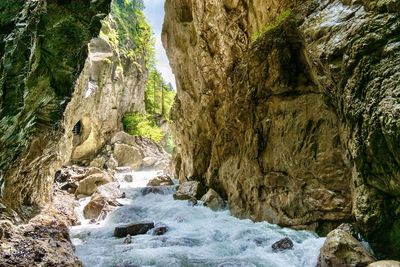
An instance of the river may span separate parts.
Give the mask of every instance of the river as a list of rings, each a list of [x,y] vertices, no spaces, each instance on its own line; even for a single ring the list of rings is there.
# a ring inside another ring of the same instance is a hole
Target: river
[[[256,266],[284,267],[297,266],[316,266],[319,250],[324,242],[324,238],[320,238],[311,232],[291,230],[264,222],[255,223],[250,220],[242,220],[231,216],[228,210],[214,212],[200,204],[192,207],[187,201],[175,201],[172,196],[173,188],[167,188],[163,190],[164,194],[148,194],[143,196],[140,189],[145,187],[149,179],[157,175],[156,171],[130,172],[134,179],[132,183],[124,182],[122,177],[128,173],[118,173],[117,177],[120,182],[121,188],[126,194],[126,198],[117,200],[123,205],[112,213],[103,221],[99,224],[89,224],[87,220],[83,220],[81,225],[72,227],[71,236],[78,257],[86,267],[109,267],[158,266],[168,267],[195,266],[203,267]],[[112,237],[114,229],[117,225],[141,221],[153,221],[157,224],[168,225],[169,231],[161,236],[146,235],[132,236],[132,244],[123,244],[124,239]],[[273,243],[288,236],[294,243],[293,249],[275,253],[271,247]],[[81,204],[77,209],[82,219],[82,209],[89,199],[81,199]]]

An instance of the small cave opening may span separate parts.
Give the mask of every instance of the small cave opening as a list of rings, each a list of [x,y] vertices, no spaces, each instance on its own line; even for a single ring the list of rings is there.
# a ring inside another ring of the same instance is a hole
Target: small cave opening
[[[80,120],[74,125],[74,126],[72,130],[72,133],[75,135],[80,135],[82,131],[82,124]]]

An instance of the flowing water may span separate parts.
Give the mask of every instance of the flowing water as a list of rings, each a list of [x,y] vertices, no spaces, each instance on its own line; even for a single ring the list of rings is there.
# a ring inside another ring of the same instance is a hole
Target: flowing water
[[[133,183],[120,182],[121,188],[126,194],[127,198],[118,200],[124,205],[109,215],[106,220],[97,225],[89,224],[86,220],[79,226],[72,227],[71,232],[72,241],[76,247],[76,254],[86,267],[107,266],[195,266],[207,267],[250,266],[275,266],[279,267],[302,266],[316,266],[318,254],[324,240],[309,232],[286,229],[265,222],[255,223],[249,220],[242,220],[232,217],[228,210],[215,212],[201,205],[192,207],[187,201],[174,201],[172,196],[173,188],[165,189],[163,194],[150,194],[143,196],[140,189],[145,186],[150,178],[154,177],[158,173],[150,171],[131,173],[134,178]],[[146,235],[132,236],[132,244],[123,244],[124,239],[113,237],[114,227],[122,224],[148,220],[167,225],[169,230],[166,234],[161,236]],[[290,237],[294,243],[294,249],[276,253],[272,252],[271,244],[285,237]],[[89,200],[83,199],[77,211],[81,213],[84,205]],[[124,174],[120,173],[117,176],[121,182]]]

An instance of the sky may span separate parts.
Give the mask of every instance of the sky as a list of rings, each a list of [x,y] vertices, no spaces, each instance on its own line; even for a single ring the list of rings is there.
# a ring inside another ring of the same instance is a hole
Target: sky
[[[168,59],[165,51],[161,41],[161,36],[162,26],[164,18],[164,4],[165,0],[144,0],[145,8],[144,12],[152,28],[156,38],[155,47],[156,56],[157,62],[157,68],[162,74],[167,83],[170,82],[175,89],[175,78],[170,67]]]

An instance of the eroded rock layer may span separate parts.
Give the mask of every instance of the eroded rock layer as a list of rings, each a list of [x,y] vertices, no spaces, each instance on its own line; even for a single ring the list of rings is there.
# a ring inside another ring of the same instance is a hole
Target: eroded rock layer
[[[73,91],[73,84],[83,67],[87,54],[87,43],[94,37],[98,35],[101,27],[101,20],[106,17],[109,11],[110,0],[91,1],[87,0],[71,1],[48,1],[44,0],[26,1],[12,1],[1,1],[0,27],[1,31],[0,52],[0,169],[1,201],[14,208],[18,208],[22,204],[29,205],[43,203],[49,200],[51,187],[53,180],[52,165],[58,164],[56,144],[61,135],[60,130],[61,117]]]
[[[169,0],[166,4],[166,14],[163,33],[163,41],[177,79],[178,94],[171,116],[177,144],[174,160],[174,170],[181,180],[197,180],[212,188],[228,200],[233,214],[258,220],[265,220],[287,226],[317,230],[321,234],[331,230],[341,222],[356,221],[376,251],[394,257],[399,257],[395,247],[399,245],[400,221],[399,199],[400,143],[400,78],[400,21],[398,1],[268,1],[246,0],[175,1]]]

